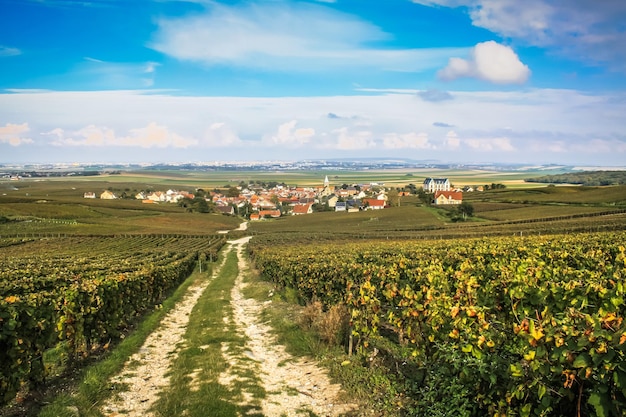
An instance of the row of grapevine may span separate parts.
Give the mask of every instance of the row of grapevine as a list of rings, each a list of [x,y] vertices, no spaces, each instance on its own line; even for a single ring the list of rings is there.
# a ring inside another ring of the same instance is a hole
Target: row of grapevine
[[[453,382],[459,389],[455,394],[464,405],[458,415],[527,416],[558,416],[562,415],[621,416],[626,412],[626,333],[624,292],[626,288],[626,232],[520,238],[495,238],[436,241],[358,243],[335,245],[331,243],[295,247],[265,246],[261,240],[251,242],[249,247],[257,266],[264,276],[282,286],[296,288],[304,300],[318,299],[328,306],[342,302],[351,308],[353,334],[359,338],[360,348],[365,349],[379,338],[382,330],[395,332],[397,341],[412,352],[412,360],[421,370],[420,388],[414,393],[417,412],[427,415],[423,404],[447,401],[445,384]]]
[[[165,241],[155,236],[138,242],[137,238],[95,238],[33,240],[15,243],[0,255],[0,404],[14,398],[21,385],[42,382],[46,376],[42,357],[45,351],[61,343],[65,345],[71,358],[78,359],[87,356],[92,348],[117,339],[135,317],[163,300],[166,295],[191,273],[198,261],[206,259],[207,254],[215,254],[225,242],[224,238],[202,238],[203,243],[192,237],[186,243],[183,237],[161,244]],[[163,251],[164,245],[170,251]]]

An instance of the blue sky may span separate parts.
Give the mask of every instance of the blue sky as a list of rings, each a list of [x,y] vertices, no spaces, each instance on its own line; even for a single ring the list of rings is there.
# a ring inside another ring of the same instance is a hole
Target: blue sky
[[[0,0],[0,163],[35,162],[192,162],[381,157],[466,163],[483,162],[626,166],[626,3],[622,0],[320,0],[316,1],[110,0]]]

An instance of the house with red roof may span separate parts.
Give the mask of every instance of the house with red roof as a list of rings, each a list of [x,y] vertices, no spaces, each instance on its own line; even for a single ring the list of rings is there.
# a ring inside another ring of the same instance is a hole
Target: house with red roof
[[[294,215],[298,215],[309,214],[313,213],[313,209],[312,208],[313,204],[311,203],[307,203],[309,204],[297,204],[293,206],[293,209],[292,214]]]
[[[384,209],[385,207],[386,201],[375,198],[371,198],[367,199],[361,199],[364,210],[377,210]]]
[[[458,191],[436,191],[434,197],[434,204],[441,205],[457,204],[461,204],[463,197],[463,193]]]

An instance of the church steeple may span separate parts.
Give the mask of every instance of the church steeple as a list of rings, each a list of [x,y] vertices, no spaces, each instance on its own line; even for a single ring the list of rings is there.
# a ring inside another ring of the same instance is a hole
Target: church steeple
[[[325,189],[327,187],[329,187],[329,181],[328,176],[325,176],[324,185]]]

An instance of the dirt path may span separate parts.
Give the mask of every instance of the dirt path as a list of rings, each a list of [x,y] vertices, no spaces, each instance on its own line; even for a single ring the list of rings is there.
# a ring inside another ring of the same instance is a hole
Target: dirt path
[[[355,409],[354,405],[341,403],[339,399],[341,389],[340,385],[331,383],[325,371],[310,360],[293,357],[285,351],[285,347],[276,343],[270,326],[259,320],[264,306],[255,299],[245,298],[242,292],[245,287],[244,278],[249,267],[242,255],[243,245],[237,247],[239,254],[239,274],[231,293],[231,303],[233,307],[233,318],[238,329],[247,336],[245,351],[245,358],[228,356],[229,346],[224,346],[223,351],[231,366],[220,378],[220,382],[227,385],[237,380],[236,374],[240,374],[241,370],[256,369],[267,395],[262,401],[263,414],[267,416],[286,416],[309,415],[309,411],[320,416],[340,416]]]
[[[244,297],[243,292],[246,285],[244,279],[250,268],[243,255],[244,247],[250,237],[228,242],[227,252],[237,250],[239,272],[231,293],[232,315],[224,314],[224,326],[234,324],[240,333],[246,335],[246,344],[244,350],[224,343],[221,348],[224,357],[229,366],[219,377],[219,383],[232,389],[244,371],[252,371],[257,375],[266,394],[260,403],[265,416],[309,416],[311,412],[319,416],[341,416],[355,409],[352,404],[342,404],[338,399],[342,387],[331,383],[326,373],[312,361],[293,357],[286,352],[284,346],[276,344],[271,328],[259,319],[264,305],[256,300]],[[202,293],[213,279],[218,275],[223,263],[213,271],[211,278],[189,288],[188,292],[181,302],[164,318],[158,330],[149,336],[144,345],[127,363],[124,370],[111,382],[127,385],[128,389],[109,401],[100,408],[106,417],[120,416],[141,417],[155,416],[150,410],[169,383],[168,372],[184,343],[184,336],[191,311]],[[243,402],[251,404],[260,401],[243,391]]]
[[[180,303],[164,317],[159,328],[148,337],[142,347],[127,362],[122,372],[112,379],[113,384],[124,384],[128,386],[127,390],[119,393],[116,397],[109,400],[101,408],[105,416],[112,417],[121,415],[131,417],[152,416],[148,411],[157,400],[159,392],[169,384],[167,373],[175,356],[181,348],[188,321],[193,308],[200,297],[226,259],[224,255],[222,262],[210,278],[190,287]],[[228,246],[227,251],[232,250],[232,246]]]

